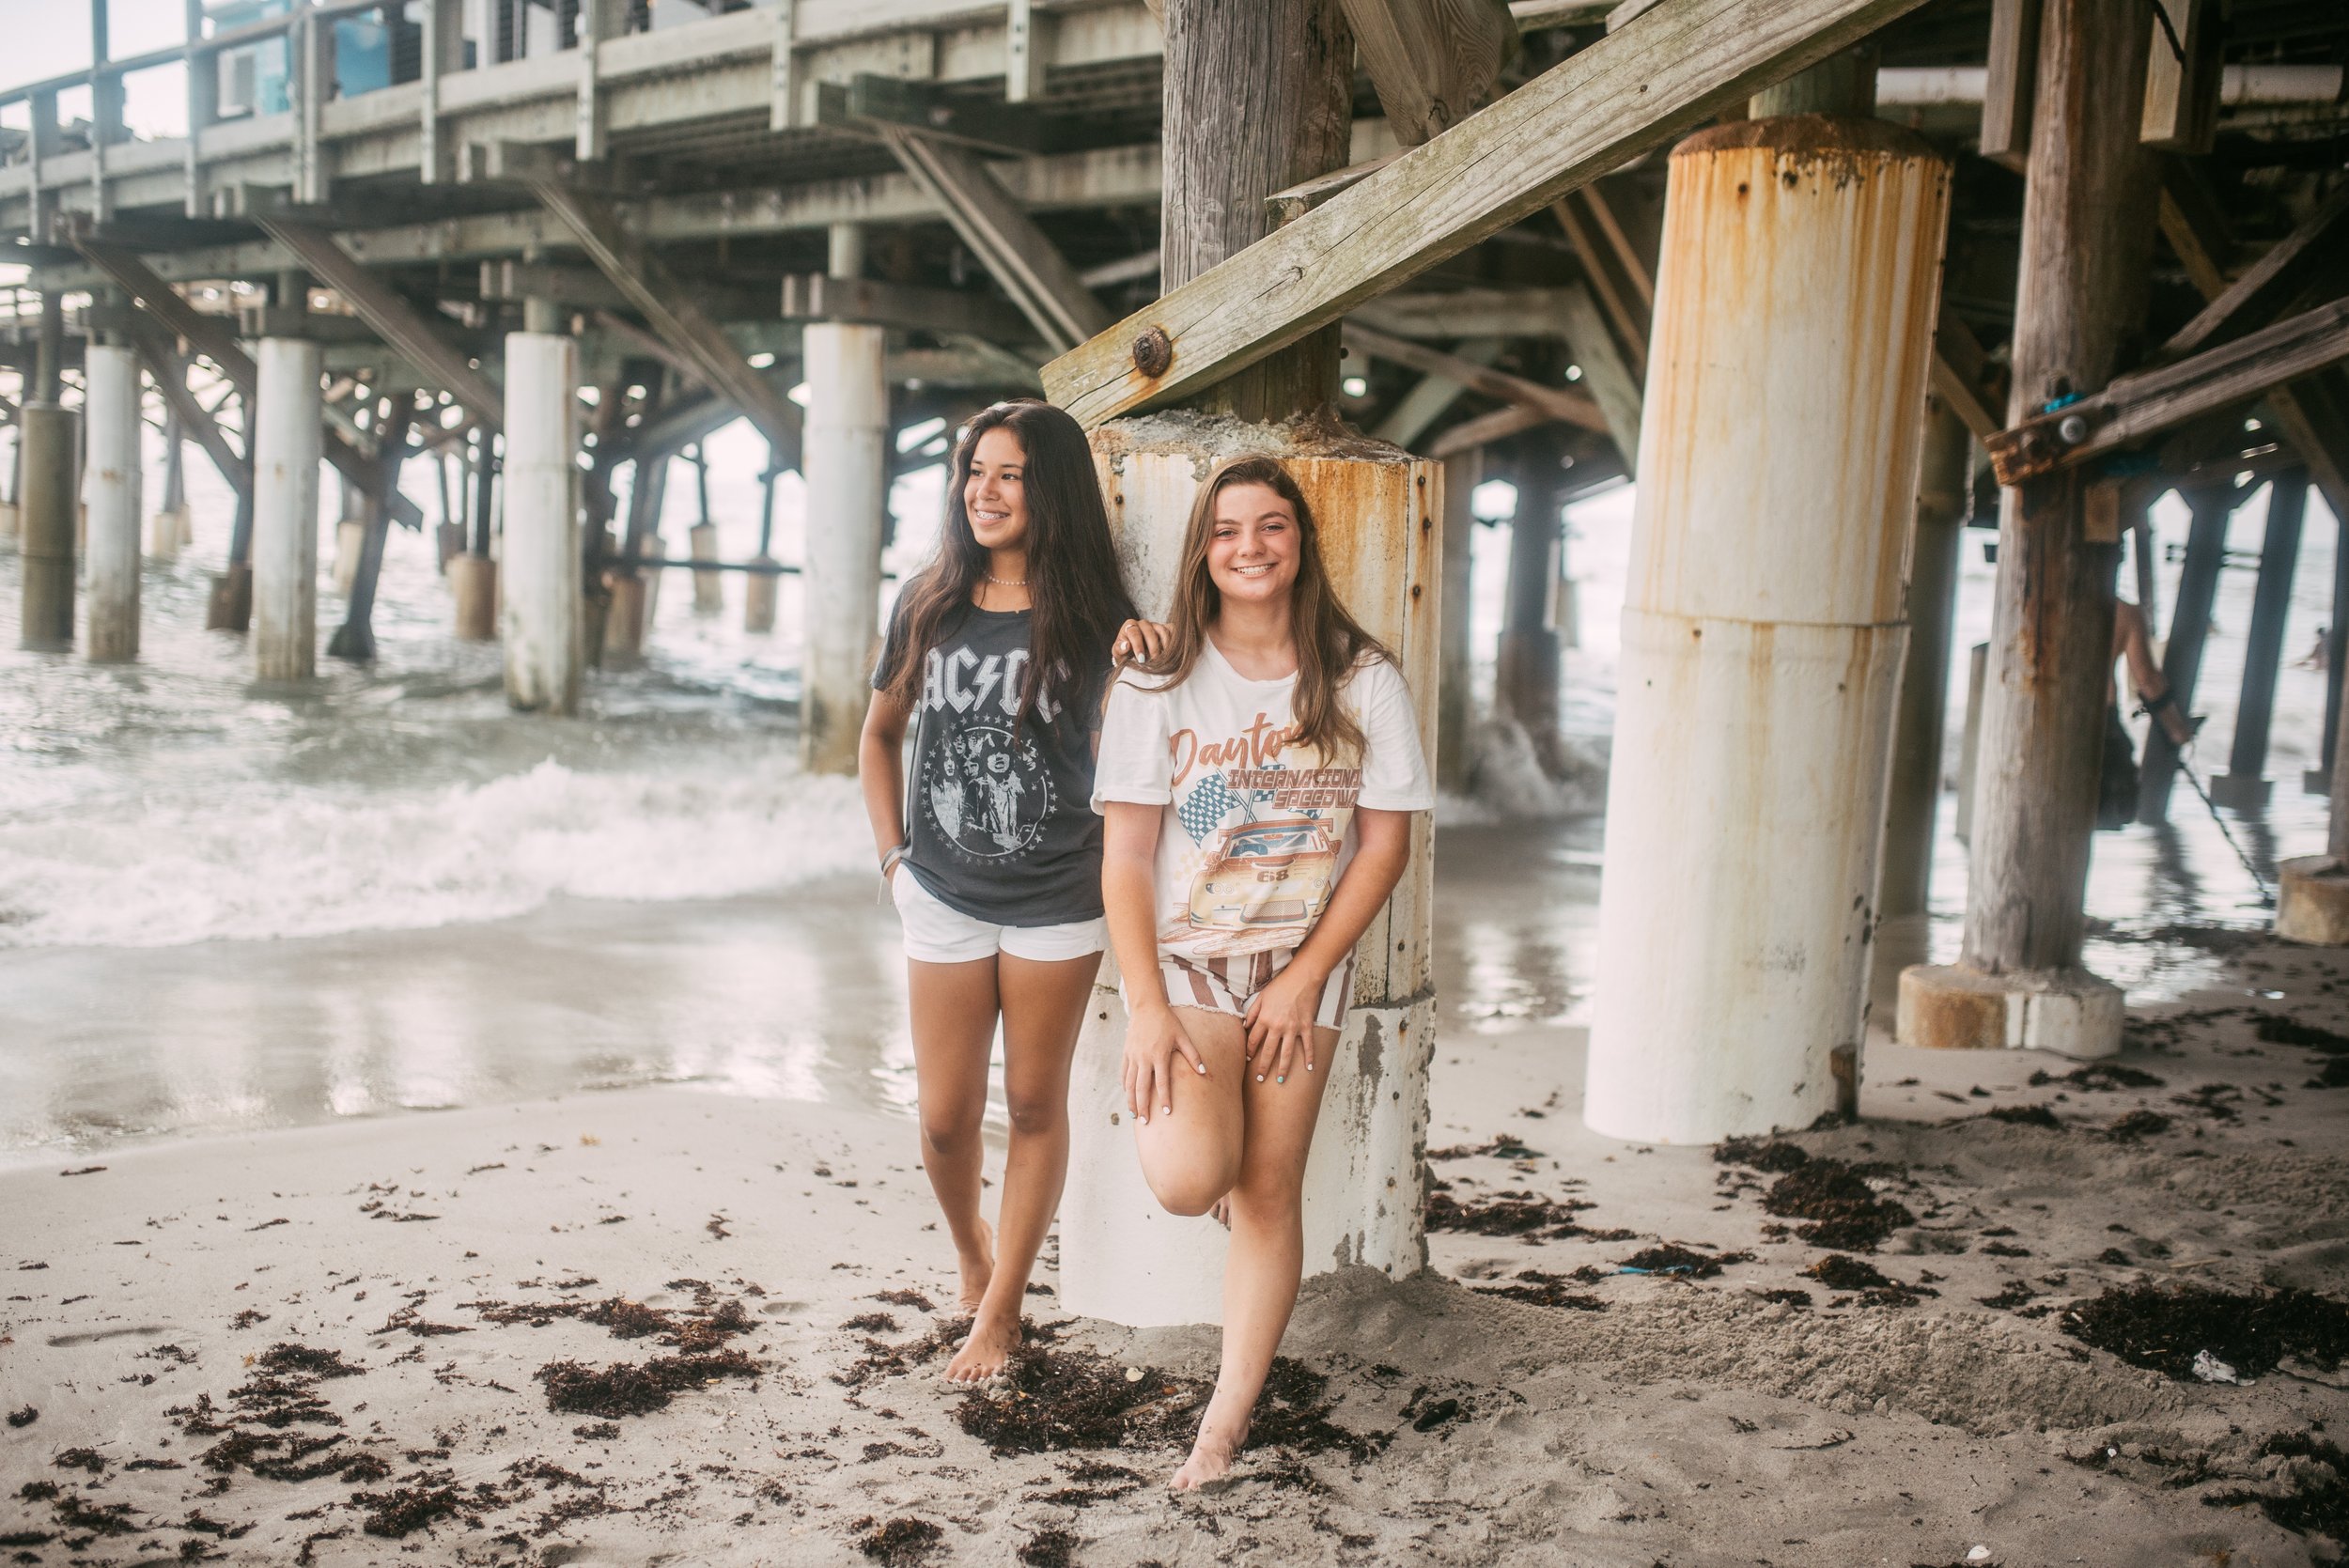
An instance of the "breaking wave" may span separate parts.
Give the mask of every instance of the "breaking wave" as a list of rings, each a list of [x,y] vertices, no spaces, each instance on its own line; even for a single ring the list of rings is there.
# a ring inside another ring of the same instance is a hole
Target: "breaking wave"
[[[661,772],[577,770],[552,761],[490,781],[438,787],[304,786],[247,781],[205,800],[169,800],[134,793],[72,802],[53,774],[40,807],[0,819],[0,948],[74,945],[152,946],[420,927],[513,917],[558,897],[646,901],[720,897],[768,891],[869,865],[868,833],[854,780],[807,777],[787,764]]]

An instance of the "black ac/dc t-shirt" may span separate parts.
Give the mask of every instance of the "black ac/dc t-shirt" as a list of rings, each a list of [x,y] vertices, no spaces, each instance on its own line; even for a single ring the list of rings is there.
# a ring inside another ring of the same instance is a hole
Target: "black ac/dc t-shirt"
[[[1030,659],[1033,611],[997,612],[970,607],[946,622],[940,642],[926,657],[905,812],[908,847],[904,862],[928,892],[951,908],[992,924],[1030,927],[1089,920],[1101,916],[1101,820],[1090,808],[1099,683],[1111,661],[1106,645],[1065,703],[1043,696],[1016,730],[1014,722]],[[905,637],[901,614],[894,610],[873,685],[879,690]]]

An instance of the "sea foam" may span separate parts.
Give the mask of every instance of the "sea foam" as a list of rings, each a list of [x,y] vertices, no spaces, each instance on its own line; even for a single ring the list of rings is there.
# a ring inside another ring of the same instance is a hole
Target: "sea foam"
[[[607,772],[574,769],[552,761],[487,782],[439,787],[301,786],[247,780],[201,799],[158,800],[149,792],[100,797],[73,807],[57,800],[0,821],[0,948],[70,945],[152,946],[431,926],[512,917],[558,896],[653,902],[760,893],[870,865],[869,835],[854,780],[808,777],[790,766]]]

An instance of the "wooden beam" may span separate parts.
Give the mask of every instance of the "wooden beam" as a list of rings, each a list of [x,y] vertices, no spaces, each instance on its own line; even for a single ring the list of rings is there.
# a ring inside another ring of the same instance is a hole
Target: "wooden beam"
[[[680,284],[651,251],[620,223],[603,199],[580,190],[552,173],[541,171],[527,179],[533,194],[661,337],[692,360],[704,378],[755,425],[771,447],[798,458],[803,423],[799,409],[754,370],[693,301],[691,288]]]
[[[1352,307],[1420,273],[1780,79],[1817,62],[1916,7],[1921,0],[1669,0],[1348,190],[1045,367],[1045,382],[1053,399],[1088,426],[1205,389],[1343,317]],[[1147,377],[1135,365],[1132,344],[1155,326],[1174,346],[1166,374]]]
[[[2273,247],[2161,347],[2163,359],[2185,358],[2270,322],[2310,287],[2327,275],[2340,273],[2349,262],[2349,184],[2337,189],[2304,223]]]
[[[1447,459],[1550,422],[1542,413],[1520,406],[1511,406],[1466,420],[1441,433],[1429,446],[1424,456],[1437,460]]]
[[[1392,163],[1402,152],[1398,149],[1309,179],[1276,192],[1265,198],[1276,225],[1286,225]]]
[[[2152,29],[2140,139],[2147,146],[2178,153],[2207,154],[2214,144],[2223,63],[2219,0],[2151,0],[2152,16],[2146,24]]]
[[[646,328],[610,310],[597,310],[590,318],[596,326],[633,347],[639,353],[658,361],[678,374],[686,385],[706,392],[710,390],[710,383],[692,358]]]
[[[782,280],[781,315],[784,320],[831,320],[864,322],[909,330],[964,333],[1001,342],[1026,343],[1033,337],[1029,322],[1021,312],[988,296],[969,291],[915,287],[863,278],[846,278],[818,273],[787,275]]]
[[[1429,372],[1402,396],[1373,431],[1374,438],[1409,450],[1428,427],[1445,413],[1465,389],[1462,383],[1442,372]],[[1472,338],[1456,345],[1455,355],[1472,365],[1486,365],[1501,351],[1501,338],[1497,335]]]
[[[1486,101],[1504,62],[1517,47],[1517,26],[1509,12],[1486,0],[1341,0],[1364,70],[1368,72],[1398,142],[1414,147],[1457,123]]]
[[[1596,402],[1586,395],[1543,385],[1521,377],[1480,365],[1452,354],[1349,322],[1344,330],[1344,343],[1349,350],[1404,365],[1425,373],[1445,375],[1469,389],[1542,414],[1545,420],[1567,423],[1604,433],[1609,426]]]
[[[1626,474],[1636,477],[1641,437],[1643,388],[1610,334],[1597,304],[1587,288],[1577,284],[1561,292],[1560,322],[1568,345],[1583,371],[1583,382],[1600,411]]]
[[[184,377],[184,364],[173,350],[174,337],[160,321],[150,318],[133,330],[134,344],[159,391],[183,428],[193,435],[240,501],[249,503],[253,485],[250,461],[231,444],[216,420],[188,388]]]
[[[2117,379],[2100,393],[2018,424],[1985,442],[2000,483],[2008,486],[2111,452],[2209,412],[2253,400],[2288,382],[2349,359],[2349,300],[2342,300],[2278,323],[2180,363]]]
[[[1062,137],[1059,117],[981,99],[948,96],[926,85],[897,77],[862,72],[846,84],[824,83],[818,92],[818,122],[842,130],[865,134],[876,129],[909,131],[981,151],[1004,156],[1025,156],[1044,152]]]
[[[882,135],[907,173],[941,207],[953,228],[1036,329],[1049,349],[1062,353],[1101,332],[1109,323],[1108,314],[1017,200],[976,155],[902,128],[888,128]]]
[[[1956,413],[1977,442],[1986,443],[2002,430],[2003,425],[1977,387],[1957,370],[1947,356],[1937,350],[1930,365],[1930,387]]]
[[[510,259],[482,261],[478,288],[483,299],[514,302],[536,298],[580,309],[627,308],[627,296],[595,268]],[[683,280],[705,313],[724,320],[772,320],[774,302],[772,291],[698,277]]]
[[[1650,305],[1642,303],[1629,277],[1619,277],[1616,264],[1601,247],[1603,241],[1591,220],[1571,195],[1552,204],[1551,212],[1574,250],[1585,278],[1604,306],[1636,372],[1643,378],[1651,320]],[[1647,293],[1652,303],[1652,283]]]
[[[2215,196],[2192,163],[2175,158],[2165,160],[2159,214],[2160,228],[2198,290],[2207,299],[2216,298],[2227,288],[2235,247]]]
[[[2028,159],[2036,85],[2042,0],[1993,0],[1979,146],[1982,156],[2020,171]]]
[[[503,431],[503,395],[493,381],[469,364],[467,356],[449,344],[416,306],[352,258],[325,230],[283,215],[257,214],[260,226],[295,255],[317,280],[336,290],[363,320],[421,372],[427,383],[450,393],[479,424],[495,434]]]
[[[1154,246],[1149,250],[1123,259],[1083,270],[1078,275],[1080,281],[1087,289],[1100,288],[1159,276],[1161,264],[1160,249]]]
[[[1479,287],[1442,292],[1394,292],[1366,303],[1348,319],[1403,338],[1451,338],[1544,335],[1559,333],[1563,303],[1571,287]]]
[[[1625,277],[1638,298],[1643,312],[1653,310],[1655,292],[1652,271],[1628,236],[1603,181],[1594,181],[1574,194],[1589,210],[1590,216],[1610,248]]]
[[[236,342],[234,330],[226,319],[198,312],[135,253],[81,238],[77,233],[75,243],[84,256],[191,349],[210,360],[250,405],[258,381],[255,362]],[[323,438],[323,456],[339,472],[365,489],[377,482],[372,462],[334,421],[330,408]],[[421,527],[422,511],[397,490],[384,499],[394,517],[407,527]]]

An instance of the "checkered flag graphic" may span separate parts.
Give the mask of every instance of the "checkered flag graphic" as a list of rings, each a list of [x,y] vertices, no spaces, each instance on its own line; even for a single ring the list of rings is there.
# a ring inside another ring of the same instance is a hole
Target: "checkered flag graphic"
[[[1201,842],[1220,826],[1239,800],[1226,786],[1222,772],[1208,772],[1184,799],[1177,809],[1178,818],[1195,843]]]

